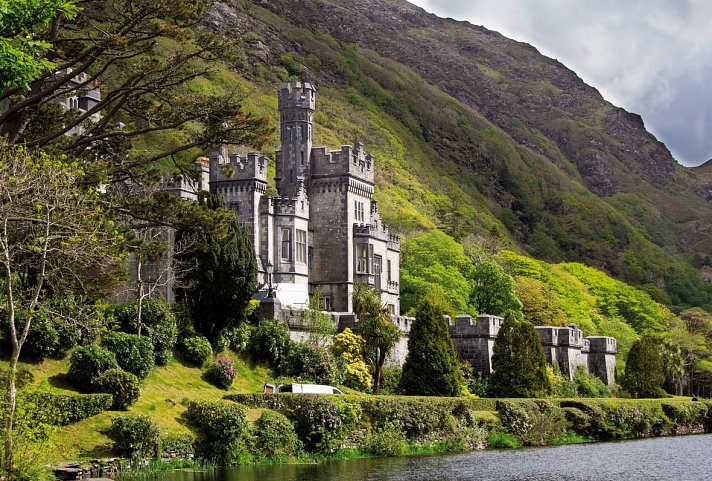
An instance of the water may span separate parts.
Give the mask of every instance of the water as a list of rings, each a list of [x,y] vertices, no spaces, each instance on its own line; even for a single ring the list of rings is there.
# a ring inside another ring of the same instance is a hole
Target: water
[[[337,461],[316,465],[288,465],[232,468],[218,472],[204,473],[178,472],[168,476],[167,481],[427,481],[454,480],[523,481],[641,481],[645,480],[712,481],[712,435],[659,438],[623,442],[512,450],[482,451],[453,455],[410,458],[386,458]]]

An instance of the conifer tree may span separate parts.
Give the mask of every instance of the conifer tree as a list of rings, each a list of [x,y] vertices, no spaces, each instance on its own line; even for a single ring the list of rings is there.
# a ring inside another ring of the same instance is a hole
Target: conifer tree
[[[442,396],[456,396],[460,394],[461,384],[461,376],[458,366],[455,351],[449,335],[449,331],[441,303],[436,292],[430,291],[420,302],[416,311],[416,319],[412,325],[408,346],[408,352],[402,373],[399,390],[407,395]]]
[[[645,337],[634,342],[629,351],[626,364],[625,375],[623,382],[623,387],[632,395],[637,398],[654,398],[664,396],[665,393],[661,386],[665,380],[663,361],[660,349],[654,340],[650,338]]]
[[[518,321],[510,311],[505,317],[494,344],[494,351],[492,359],[493,373],[489,376],[488,383],[489,395],[493,397],[538,397],[545,396],[550,389],[550,383],[546,371],[547,364],[539,336],[531,323],[524,321]]]

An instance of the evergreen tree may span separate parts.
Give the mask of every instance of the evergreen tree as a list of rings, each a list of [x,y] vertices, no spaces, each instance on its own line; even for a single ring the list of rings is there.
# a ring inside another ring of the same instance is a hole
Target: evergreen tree
[[[408,346],[408,352],[402,373],[399,390],[407,395],[444,396],[459,396],[462,382],[454,348],[449,335],[449,330],[443,313],[442,304],[435,293],[431,292],[421,300],[416,311],[416,319],[412,325]]]
[[[550,383],[546,371],[547,363],[539,336],[531,323],[524,321],[518,321],[510,311],[505,317],[494,344],[494,351],[492,359],[493,372],[488,379],[488,387],[489,395],[493,397],[538,397],[545,396],[550,389]]]
[[[257,288],[257,265],[253,246],[247,232],[233,215],[227,226],[226,232],[223,236],[200,229],[180,232],[178,237],[190,236],[192,248],[179,259],[185,265],[194,266],[186,274],[190,282],[182,282],[183,286],[177,289],[178,296],[190,309],[196,331],[213,340],[223,328],[237,325],[243,317],[251,296]],[[223,199],[215,195],[207,199],[207,207],[215,210],[223,208]]]
[[[663,397],[665,393],[661,386],[665,380],[665,376],[662,355],[655,340],[645,337],[634,342],[629,351],[626,364],[625,375],[623,382],[623,387],[632,395],[637,398],[650,398]]]

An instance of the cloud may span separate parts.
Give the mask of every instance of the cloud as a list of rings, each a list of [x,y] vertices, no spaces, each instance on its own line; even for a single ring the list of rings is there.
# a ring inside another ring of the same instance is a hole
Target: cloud
[[[416,4],[441,16],[463,19],[499,32],[511,38],[532,44],[546,55],[559,60],[600,91],[608,101],[642,115],[649,130],[665,143],[679,161],[686,165],[695,165],[712,158],[712,138],[708,129],[712,124],[712,98],[709,80],[712,76],[712,29],[708,27],[712,14],[712,2],[704,0],[582,0],[575,2],[568,0],[410,0]]]

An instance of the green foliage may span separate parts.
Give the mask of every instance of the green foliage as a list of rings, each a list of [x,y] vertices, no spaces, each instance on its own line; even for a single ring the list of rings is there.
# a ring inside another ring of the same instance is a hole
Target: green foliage
[[[179,256],[181,261],[196,268],[190,272],[190,287],[178,289],[177,294],[191,309],[195,330],[212,340],[216,338],[222,329],[237,326],[245,317],[251,295],[257,288],[257,265],[253,247],[248,232],[239,223],[233,212],[227,224],[227,232],[221,235],[216,235],[202,228],[178,232],[177,239],[188,238],[194,247],[187,253]],[[207,207],[212,210],[224,209],[224,202],[220,196],[213,196],[208,199]]]
[[[217,339],[223,339],[215,342],[220,342],[223,346],[227,345],[229,349],[239,353],[246,352],[248,347],[253,330],[251,326],[246,322],[243,322],[235,327],[224,329],[219,334]]]
[[[343,360],[333,357],[326,348],[300,343],[293,343],[289,349],[289,353],[279,365],[278,370],[283,375],[295,377],[301,380],[318,384],[339,385],[343,382],[344,378],[345,364]]]
[[[177,341],[178,333],[176,317],[170,307],[165,301],[158,299],[145,299],[142,303],[142,324],[141,335],[150,338],[155,355],[155,365],[165,365],[170,359],[173,348]],[[123,332],[131,334],[136,333],[136,305],[134,301],[128,301],[110,308],[111,313],[119,323]]]
[[[199,367],[203,365],[213,354],[212,348],[209,340],[203,336],[197,335],[184,338],[179,344],[179,348],[184,361],[191,365]]]
[[[255,422],[253,429],[254,445],[256,452],[264,456],[274,457],[288,455],[286,456],[297,454],[301,449],[301,443],[296,434],[294,426],[287,417],[277,411],[265,410]]]
[[[111,408],[112,404],[112,396],[108,394],[89,394],[75,395],[57,394],[49,392],[30,392],[19,397],[18,403],[26,407],[28,418],[55,426],[63,426],[81,421]]]
[[[306,449],[313,452],[328,453],[335,451],[341,443],[345,435],[344,428],[344,421],[335,402],[326,397],[320,396],[302,397],[300,403],[295,406],[289,415],[295,426],[296,432]]]
[[[623,379],[622,386],[632,395],[637,398],[647,398],[664,397],[666,394],[662,388],[662,385],[665,379],[665,374],[663,368],[663,360],[657,343],[651,338],[645,337],[634,342],[628,354],[625,375]]]
[[[189,424],[195,428],[200,434],[198,449],[206,459],[212,459],[229,465],[242,450],[241,443],[249,431],[247,419],[247,410],[244,406],[228,401],[218,401],[214,402],[202,401],[188,403],[186,414],[186,418]]]
[[[287,358],[292,345],[287,324],[276,320],[262,320],[255,330],[250,339],[248,347],[248,351],[255,361],[267,361],[272,367],[277,368]]]
[[[402,373],[402,368],[398,366],[392,366],[383,369],[382,375],[381,386],[381,394],[388,395],[392,395],[399,394],[399,389],[400,381]]]
[[[516,449],[521,447],[521,445],[518,441],[517,437],[508,433],[496,432],[489,435],[487,442],[487,447],[495,449]]]
[[[416,317],[412,324],[408,346],[408,353],[404,364],[400,382],[400,391],[408,395],[449,396],[456,396],[460,394],[461,378],[453,345],[449,335],[449,330],[444,317],[444,313],[427,295],[419,304]]]
[[[336,333],[336,327],[330,315],[324,312],[324,303],[322,295],[318,291],[313,295],[309,297],[309,308],[300,312],[300,319],[303,329],[309,332],[308,343],[324,346],[328,344]]]
[[[234,361],[224,356],[219,356],[217,360],[205,371],[205,378],[214,385],[223,389],[229,388],[232,384],[237,376],[237,372],[234,366]]]
[[[524,321],[517,322],[512,316],[506,316],[502,324],[494,344],[492,362],[493,372],[488,379],[488,389],[491,397],[542,397],[546,395],[550,388],[546,369],[547,365],[540,339],[531,323]]]
[[[539,279],[517,276],[515,279],[515,294],[522,304],[522,312],[524,319],[536,326],[554,326],[567,325],[567,319],[562,306],[562,302],[557,292]]]
[[[137,401],[141,394],[140,381],[136,375],[117,368],[106,371],[96,379],[95,388],[96,392],[111,394],[113,399],[112,409],[119,410],[124,410]]]
[[[148,459],[160,456],[160,431],[156,423],[151,417],[144,415],[132,415],[128,416],[112,417],[112,424],[107,433],[108,437],[114,442],[114,451],[121,455],[134,459]]]
[[[51,50],[51,44],[36,38],[33,34],[35,30],[46,26],[56,17],[64,16],[71,19],[77,14],[76,0],[6,0],[1,3],[0,22],[0,75],[0,85],[11,88],[18,87],[25,91],[29,90],[30,83],[56,68],[56,64],[42,56]]]
[[[400,456],[404,453],[407,445],[407,440],[405,432],[398,426],[391,424],[379,427],[369,432],[363,442],[364,452],[377,456],[395,457]]]
[[[562,436],[566,433],[567,424],[565,412],[547,400],[527,401],[509,401],[501,400],[497,402],[497,407],[503,428],[509,433],[515,436],[521,445],[540,446],[548,444],[553,440]]]
[[[141,336],[119,332],[109,332],[102,336],[101,345],[115,355],[118,365],[124,370],[135,375],[140,380],[145,379],[150,373],[154,365],[154,352],[150,339]]]
[[[114,353],[101,347],[94,345],[89,345],[76,348],[72,353],[70,360],[70,366],[68,372],[68,376],[72,381],[76,387],[85,392],[94,392],[98,377],[105,372],[119,367]]]
[[[562,408],[577,408],[583,415],[577,414],[573,416],[568,409],[568,416],[582,424],[573,424],[572,427],[580,434],[589,435],[601,440],[622,439],[639,437],[658,436],[669,431],[672,427],[671,422],[663,413],[660,402],[644,403],[645,402],[632,403],[605,401],[561,401]]]
[[[33,314],[33,320],[22,350],[22,356],[31,359],[43,359],[48,357],[61,358],[70,350],[78,344],[82,337],[82,332],[75,324],[69,321],[51,316],[44,312],[38,311]],[[11,349],[9,333],[7,310],[0,308],[0,324],[6,333],[1,342]],[[15,324],[19,333],[27,320],[27,312],[23,309],[16,309],[15,314]]]
[[[471,277],[472,288],[471,303],[477,313],[503,316],[509,312],[516,313],[519,317],[521,314],[522,304],[515,294],[513,278],[496,262],[489,258],[475,264]]]
[[[611,396],[611,388],[595,375],[588,373],[587,369],[582,366],[578,366],[574,372],[573,381],[576,387],[576,392],[579,397],[592,398],[606,398]]]

